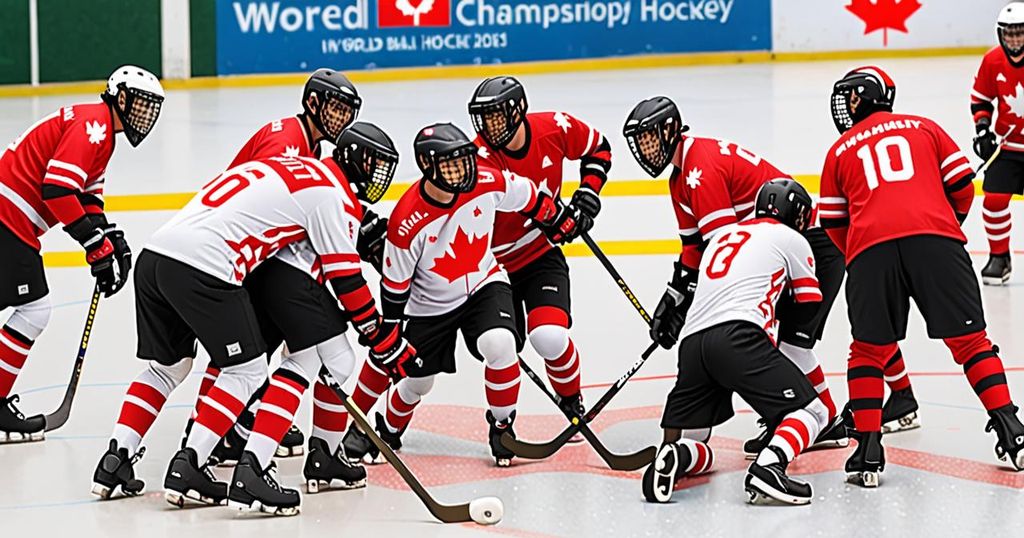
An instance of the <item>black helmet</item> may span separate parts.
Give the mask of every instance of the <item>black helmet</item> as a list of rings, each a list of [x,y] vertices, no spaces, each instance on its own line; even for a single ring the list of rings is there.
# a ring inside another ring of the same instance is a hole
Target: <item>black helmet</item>
[[[333,153],[333,158],[341,167],[358,197],[365,202],[372,204],[380,200],[385,194],[393,179],[397,165],[399,156],[392,140],[385,132],[373,124],[365,122],[356,122],[342,132],[336,141],[336,148]]]
[[[777,178],[764,183],[758,192],[755,203],[755,215],[759,218],[772,218],[800,232],[806,230],[811,223],[813,202],[810,196],[802,185],[796,181],[788,178]]]
[[[892,79],[882,69],[872,66],[865,66],[850,71],[841,79],[835,83],[831,98],[831,110],[834,123],[841,134],[852,128],[854,124],[858,122],[877,111],[892,111],[895,98],[895,85]],[[856,94],[860,101],[855,111],[851,111],[850,103],[852,94]]]
[[[305,112],[312,120],[314,124],[324,135],[329,140],[336,140],[343,130],[355,120],[361,107],[362,102],[355,87],[344,74],[330,69],[322,68],[315,71],[310,77],[306,83],[303,94],[303,107]],[[316,98],[313,109],[310,104],[310,96],[315,94]]]
[[[503,148],[511,141],[519,127],[525,119],[528,107],[525,91],[521,83],[512,76],[500,76],[486,79],[477,87],[469,104],[468,109],[476,132],[481,135],[488,144],[496,148]]]
[[[476,147],[461,129],[450,123],[429,125],[419,132],[414,141],[414,153],[418,165],[423,174],[423,178],[442,190],[453,194],[472,191],[477,182]]]
[[[671,161],[680,140],[680,135],[688,130],[675,103],[667,97],[659,96],[639,102],[629,115],[623,128],[623,132],[634,158],[651,177],[656,177],[661,174]]]

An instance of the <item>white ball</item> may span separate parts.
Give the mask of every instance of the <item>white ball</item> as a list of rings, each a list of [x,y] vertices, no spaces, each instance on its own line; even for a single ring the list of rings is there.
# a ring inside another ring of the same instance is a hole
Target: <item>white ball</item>
[[[469,506],[470,516],[475,523],[482,525],[492,525],[500,522],[503,516],[504,509],[502,501],[496,497],[483,497],[472,501]]]

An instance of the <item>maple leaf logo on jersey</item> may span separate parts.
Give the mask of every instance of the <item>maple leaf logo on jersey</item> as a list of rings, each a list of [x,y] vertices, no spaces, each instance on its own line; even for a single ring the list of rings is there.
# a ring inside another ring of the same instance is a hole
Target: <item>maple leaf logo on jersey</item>
[[[99,144],[107,137],[107,125],[96,121],[91,122],[86,121],[85,126],[89,142],[92,144]]]
[[[296,157],[300,156],[299,151],[299,146],[286,146],[282,156],[289,157]]]
[[[463,229],[459,227],[450,246],[440,258],[436,258],[431,271],[447,279],[450,284],[457,280],[479,270],[479,266],[486,253],[489,241],[488,233],[478,237],[470,238]]]
[[[883,30],[883,46],[888,46],[888,30],[892,29],[907,34],[906,20],[922,6],[917,0],[851,0],[850,4],[846,5],[845,8],[863,21],[865,25],[864,35],[880,30]]]
[[[1014,94],[1003,96],[1003,99],[1009,108],[1011,113],[1019,117],[1024,118],[1024,87],[1019,81],[1016,85]]]
[[[702,176],[702,171],[698,168],[694,167],[687,175],[685,179],[686,183],[691,189],[695,189],[700,186],[700,180]]]
[[[478,149],[478,157],[484,159],[485,159],[489,158],[490,154],[488,150],[487,150],[485,146],[480,146]]]
[[[553,116],[557,126],[561,128],[563,132],[567,132],[570,127],[571,129],[571,124],[568,118],[564,113],[560,112],[556,112]]]

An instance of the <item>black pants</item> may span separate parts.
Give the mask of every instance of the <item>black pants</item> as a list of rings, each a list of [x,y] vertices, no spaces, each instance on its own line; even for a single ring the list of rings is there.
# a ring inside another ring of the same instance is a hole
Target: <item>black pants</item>
[[[803,234],[810,244],[815,260],[815,273],[822,295],[822,301],[814,306],[796,303],[791,295],[787,295],[780,299],[776,310],[779,321],[779,341],[807,349],[813,348],[816,342],[821,340],[830,311],[841,289],[846,270],[844,257],[822,228],[814,228]]]

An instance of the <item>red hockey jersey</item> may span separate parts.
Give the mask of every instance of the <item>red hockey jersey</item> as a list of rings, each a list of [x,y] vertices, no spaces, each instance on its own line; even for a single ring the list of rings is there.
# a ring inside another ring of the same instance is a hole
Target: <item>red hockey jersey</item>
[[[604,184],[611,157],[610,149],[602,134],[585,123],[564,112],[540,112],[527,114],[527,141],[522,151],[512,153],[491,148],[479,135],[475,141],[479,148],[478,162],[483,166],[509,171],[531,180],[539,190],[556,198],[560,197],[564,160],[592,160],[581,168],[581,182],[599,193]],[[517,271],[553,247],[544,234],[524,214],[514,213],[499,213],[496,219],[493,241],[493,250],[499,262],[510,272]]]
[[[886,241],[913,235],[939,235],[967,243],[958,223],[956,213],[965,217],[974,198],[973,171],[966,157],[942,128],[927,118],[886,112],[877,112],[856,124],[835,142],[827,155],[822,173],[819,212],[822,225],[839,248],[845,251],[848,264],[867,248]]]
[[[673,158],[673,172],[670,178],[670,192],[684,249],[681,259],[686,267],[695,268],[700,264],[700,254],[696,246],[706,240],[710,240],[721,227],[743,220],[753,212],[756,196],[761,186],[772,179],[789,177],[766,160],[731,142],[716,139],[684,136]]]
[[[67,106],[41,119],[10,144],[0,158],[0,221],[25,243],[39,250],[39,237],[60,221],[42,197],[42,185],[55,185],[102,200],[105,171],[114,148],[114,135],[110,108],[102,102]],[[101,207],[88,207],[66,217],[70,223],[86,212],[100,212]]]
[[[1012,67],[1001,47],[995,47],[985,54],[975,78],[971,94],[972,111],[975,123],[982,117],[991,117],[996,110],[994,125],[996,134],[1000,137],[1010,133],[1006,140],[1005,149],[1010,151],[1024,152],[1024,67]]]

